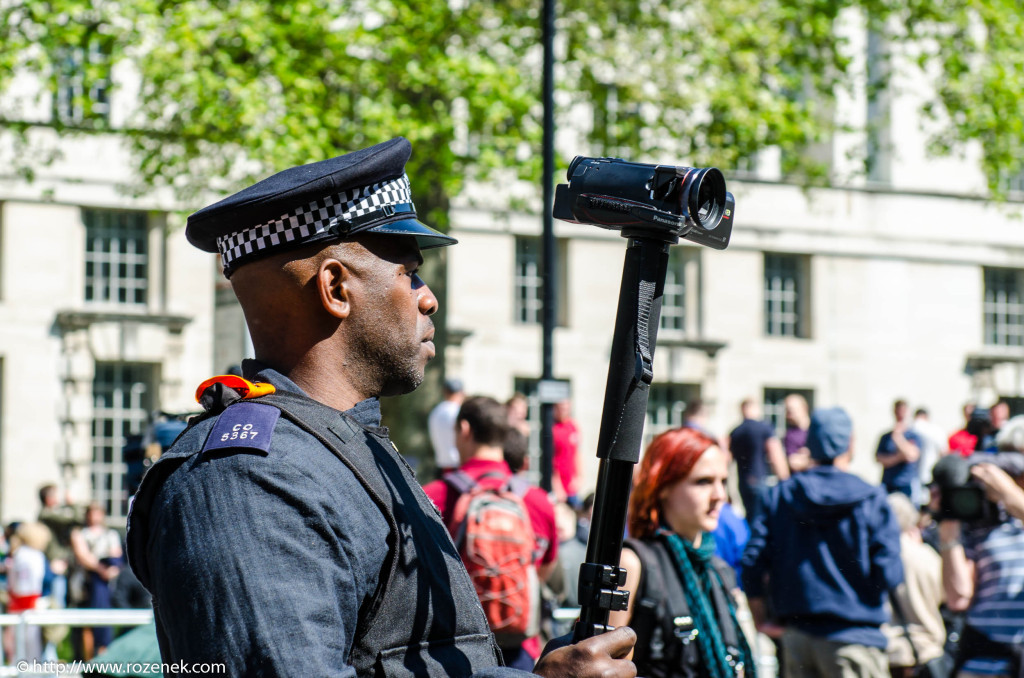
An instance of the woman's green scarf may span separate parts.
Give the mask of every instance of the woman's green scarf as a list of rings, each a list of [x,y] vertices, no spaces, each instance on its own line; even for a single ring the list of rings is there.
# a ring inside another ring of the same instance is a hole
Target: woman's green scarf
[[[685,594],[695,625],[700,652],[710,678],[733,678],[742,665],[743,676],[757,678],[749,646],[737,621],[735,607],[727,590],[726,597],[730,619],[735,628],[741,647],[735,649],[731,655],[724,642],[716,613],[711,602],[712,576],[716,581],[718,586],[725,591],[720,575],[710,562],[716,548],[713,534],[702,532],[700,547],[694,547],[692,543],[662,526],[657,533],[666,540],[675,563],[682,577]],[[739,656],[735,656],[735,650],[739,650]]]

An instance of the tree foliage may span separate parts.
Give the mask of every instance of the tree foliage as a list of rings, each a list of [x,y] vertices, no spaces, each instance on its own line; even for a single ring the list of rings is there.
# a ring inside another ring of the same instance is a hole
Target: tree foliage
[[[1002,195],[1004,177],[1024,173],[1024,13],[1017,0],[915,0],[907,11],[907,31],[923,41],[924,48],[918,58],[919,67],[937,69],[936,98],[925,105],[923,113],[939,125],[939,131],[931,138],[931,151],[940,154],[948,154],[960,149],[965,139],[977,140],[982,148],[982,167],[994,192]]]
[[[117,131],[131,141],[145,186],[171,185],[187,203],[211,186],[228,190],[283,167],[320,159],[399,134],[410,137],[416,150],[410,169],[415,194],[442,227],[450,200],[466,179],[503,166],[535,181],[539,176],[540,2],[367,0],[0,0],[0,92],[18,71],[39,74],[54,94],[69,49],[99,49],[108,61],[84,63],[86,83],[100,78],[112,62],[129,61],[142,79],[138,110]],[[950,153],[977,139],[984,151],[983,167],[994,190],[1006,174],[1019,172],[1024,140],[1019,100],[1024,87],[1024,22],[1015,0],[562,0],[558,4],[559,126],[589,130],[590,152],[645,158],[681,157],[693,163],[737,168],[767,146],[780,148],[788,172],[799,182],[829,179],[804,151],[837,131],[837,93],[865,84],[864,60],[840,25],[852,16],[893,45],[917,44],[914,64],[934,79],[934,94],[922,111],[933,124],[932,151]],[[67,132],[110,132],[103,116],[90,116],[88,96],[84,96],[82,121],[45,121]],[[0,126],[26,129],[16,107],[4,106]]]
[[[521,145],[539,137],[530,109],[537,104],[532,79],[521,64],[534,36],[506,19],[517,12],[516,3],[467,3],[462,9],[445,2],[414,3],[383,0],[328,1],[142,0],[120,1],[36,0],[7,4],[2,15],[3,74],[21,68],[38,72],[56,91],[62,50],[68,45],[86,47],[100,35],[111,62],[127,59],[142,78],[137,109],[119,131],[130,141],[145,185],[171,185],[186,202],[199,199],[197,193],[211,186],[229,190],[285,167],[323,159],[401,134],[410,138],[417,150],[409,168],[418,204],[427,207],[427,218],[444,226],[449,197],[457,193],[466,174],[514,164]],[[109,131],[104,119],[94,118],[87,131]],[[86,131],[55,120],[64,132]]]

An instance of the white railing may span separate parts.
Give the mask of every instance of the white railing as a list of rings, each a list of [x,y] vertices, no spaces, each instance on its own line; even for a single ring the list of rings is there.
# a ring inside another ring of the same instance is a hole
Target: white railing
[[[74,627],[113,626],[139,626],[153,622],[153,611],[146,609],[131,610],[111,609],[76,609],[61,610],[33,610],[18,614],[0,614],[0,628],[15,627],[15,661],[25,659],[27,630],[31,626],[47,626],[64,625]],[[777,671],[777,663],[773,651],[764,652],[764,644],[770,644],[770,640],[758,634],[752,645],[759,676],[774,676]],[[568,633],[579,614],[579,608],[558,608],[553,611],[553,619],[558,629]],[[8,664],[0,643],[0,676],[53,675],[28,673],[18,670],[14,664]],[[749,621],[749,612],[741,609],[738,613],[741,623]]]
[[[14,627],[15,639],[14,657],[10,658],[14,662],[26,659],[27,635],[29,627],[59,626],[82,627],[113,626],[138,626],[147,624],[153,621],[153,611],[148,609],[96,609],[76,608],[74,609],[50,609],[32,610],[17,614],[0,614],[0,628]],[[16,664],[9,663],[0,642],[0,676],[51,675],[26,673],[17,669]]]

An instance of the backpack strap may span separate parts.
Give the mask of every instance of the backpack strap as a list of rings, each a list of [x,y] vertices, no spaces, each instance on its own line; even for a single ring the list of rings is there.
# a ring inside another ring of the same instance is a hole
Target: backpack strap
[[[477,481],[471,476],[463,470],[459,469],[444,475],[443,478],[446,483],[460,494],[468,493],[478,485]]]
[[[685,595],[666,549],[629,537],[623,544],[633,550],[640,559],[642,570],[630,625],[636,631],[638,642],[634,651],[638,667],[645,667],[653,658],[675,666],[681,661],[682,643],[692,640],[693,622]],[[652,657],[653,640],[662,647],[663,656],[658,658]]]
[[[732,595],[728,588],[727,582],[734,582],[735,578],[731,566],[717,556],[713,556],[708,566],[712,570],[710,576],[712,585],[710,594],[712,605],[716,615],[723,642],[729,652],[733,654],[742,647],[738,628],[733,624],[729,609],[735,609],[735,604],[732,599]]]
[[[463,470],[459,469],[446,474],[443,477],[446,483],[453,488],[460,494],[465,494],[475,489],[482,484],[480,481],[489,480],[505,480],[508,475],[500,471],[491,471],[481,474],[479,477],[475,478]],[[498,489],[505,486],[501,484],[495,485],[490,483],[486,483],[488,489]],[[507,484],[511,487],[511,479]]]
[[[521,498],[525,498],[525,496],[532,487],[533,487],[527,478],[517,474],[513,474],[509,479],[507,485],[509,490]]]

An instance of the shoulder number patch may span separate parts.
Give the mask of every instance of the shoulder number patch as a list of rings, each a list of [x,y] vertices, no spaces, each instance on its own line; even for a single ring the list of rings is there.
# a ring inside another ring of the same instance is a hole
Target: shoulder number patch
[[[241,402],[230,406],[221,414],[208,437],[203,451],[225,448],[250,448],[268,451],[274,427],[280,415],[280,410],[274,406],[253,402]]]

